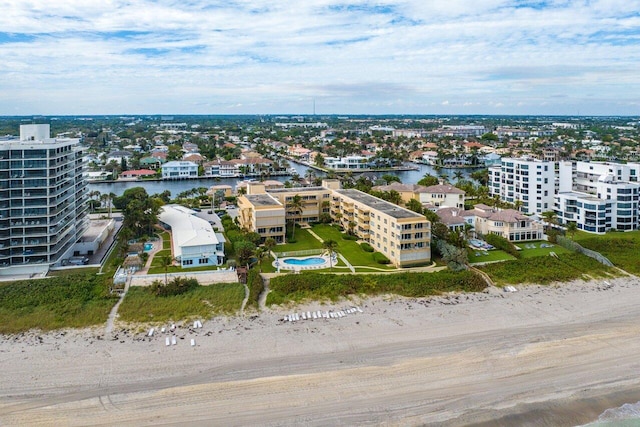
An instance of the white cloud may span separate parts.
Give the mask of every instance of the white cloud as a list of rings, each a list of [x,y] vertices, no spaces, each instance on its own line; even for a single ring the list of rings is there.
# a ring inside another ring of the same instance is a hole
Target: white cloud
[[[640,1],[605,0],[582,2],[549,1],[545,7],[522,7],[521,1],[479,0],[472,5],[463,0],[411,0],[386,2],[313,0],[296,4],[283,0],[269,1],[133,0],[49,2],[36,0],[29,2],[5,2],[0,17],[0,114],[89,114],[162,112],[207,114],[232,110],[247,113],[308,112],[308,99],[315,98],[326,113],[401,113],[478,112],[501,103],[503,113],[554,113],[573,108],[592,114],[639,114],[633,110],[640,88],[640,52],[637,47],[640,30]]]

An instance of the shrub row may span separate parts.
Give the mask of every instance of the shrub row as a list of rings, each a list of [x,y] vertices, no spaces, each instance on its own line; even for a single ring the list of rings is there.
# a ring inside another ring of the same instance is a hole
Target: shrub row
[[[485,236],[486,242],[498,249],[502,250],[507,253],[515,257],[516,258],[520,258],[520,253],[514,244],[508,240],[501,236],[493,234],[489,234]]]
[[[369,244],[365,242],[364,242],[360,244],[361,248],[366,252],[370,252],[370,253],[374,252],[374,248]]]
[[[377,263],[385,265],[390,263],[390,260],[380,252],[376,252],[373,254],[373,258]]]
[[[264,289],[262,277],[261,277],[259,271],[253,268],[249,270],[247,278],[247,285],[249,289],[249,299],[248,304],[253,306],[258,307],[258,300],[260,295]]]
[[[486,286],[482,278],[471,271],[453,272],[445,270],[433,273],[405,273],[374,275],[336,275],[313,273],[275,277],[270,282],[271,291],[268,297],[268,304],[280,304],[291,301],[299,301],[307,299],[328,299],[333,300],[351,295],[375,295],[389,293],[410,297],[421,297],[440,294],[444,292],[459,291],[475,292],[483,290]]]
[[[164,297],[180,295],[190,291],[200,286],[198,281],[193,278],[175,277],[174,279],[165,283],[159,280],[154,281],[149,289],[155,296]]]

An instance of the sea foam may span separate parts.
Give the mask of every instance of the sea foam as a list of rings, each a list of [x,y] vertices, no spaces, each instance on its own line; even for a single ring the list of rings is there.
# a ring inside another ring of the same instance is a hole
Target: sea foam
[[[599,416],[597,421],[585,425],[582,427],[636,427],[640,425],[640,401],[635,403],[627,403],[619,407],[607,409]]]

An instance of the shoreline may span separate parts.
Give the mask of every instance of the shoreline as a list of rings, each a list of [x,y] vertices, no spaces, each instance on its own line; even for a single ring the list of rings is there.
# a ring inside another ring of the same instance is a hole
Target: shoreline
[[[505,414],[499,411],[465,416],[454,420],[447,421],[443,426],[485,427],[508,427],[517,426],[521,427],[532,426],[568,426],[577,427],[587,425],[597,421],[599,416],[603,414],[607,409],[618,408],[625,404],[634,404],[640,401],[640,390],[636,386],[617,390],[609,390],[594,394],[584,392],[576,396],[550,401],[517,405]]]
[[[0,338],[0,360],[5,368],[5,380],[0,387],[0,421],[3,425],[48,424],[81,425],[105,423],[136,425],[156,422],[231,425],[398,425],[577,425],[593,421],[606,409],[640,401],[640,379],[636,378],[640,345],[640,279],[626,278],[545,286],[534,285],[518,287],[518,292],[506,293],[492,288],[476,294],[453,294],[430,298],[408,298],[385,296],[332,303],[310,302],[294,308],[278,308],[241,317],[221,317],[205,321],[202,329],[193,329],[190,323],[177,327],[177,346],[165,346],[166,333],[147,337],[148,328],[137,325],[121,326],[112,337],[104,334],[104,328],[58,331],[42,334],[32,332]],[[284,315],[296,311],[332,310],[357,305],[364,311],[336,319],[283,322]]]

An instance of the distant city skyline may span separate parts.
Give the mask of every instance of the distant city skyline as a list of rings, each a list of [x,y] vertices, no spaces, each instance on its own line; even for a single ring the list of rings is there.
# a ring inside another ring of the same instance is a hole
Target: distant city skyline
[[[437,0],[384,1],[312,0],[295,4],[289,1],[241,0],[231,2],[146,0],[99,2],[39,0],[4,4],[0,20],[0,115],[291,114],[390,114],[571,115],[640,115],[640,0],[571,1]]]

